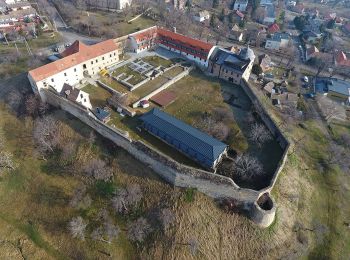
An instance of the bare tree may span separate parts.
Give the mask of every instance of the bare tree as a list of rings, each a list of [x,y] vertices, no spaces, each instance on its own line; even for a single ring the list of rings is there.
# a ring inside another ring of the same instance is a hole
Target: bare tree
[[[2,169],[8,169],[12,170],[16,168],[16,165],[13,159],[13,155],[9,152],[4,151],[0,151],[0,173]]]
[[[256,158],[246,154],[242,154],[244,155],[239,155],[235,158],[231,168],[230,169],[230,175],[233,176],[238,176],[242,178],[243,179],[250,179],[256,176],[264,174],[263,173],[263,167],[261,163]]]
[[[79,216],[74,218],[69,222],[69,227],[68,225],[69,230],[74,238],[79,238],[83,240],[85,239],[85,232],[87,224],[85,222],[82,217]]]
[[[203,131],[216,138],[220,140],[226,140],[230,132],[229,128],[224,122],[220,121],[220,116],[224,116],[218,113],[216,116],[206,115],[200,118],[195,124],[195,126]]]
[[[92,202],[92,201],[91,197],[87,194],[86,193],[86,186],[84,185],[80,185],[82,186],[77,187],[73,194],[73,195],[70,201],[69,205],[75,208],[79,208],[84,209],[89,208]]]
[[[196,255],[198,251],[199,245],[198,240],[194,238],[191,238],[188,243],[189,248],[192,255]]]
[[[165,209],[162,209],[159,215],[159,218],[165,232],[171,225],[172,225],[175,220],[175,215],[173,211],[167,208],[163,208]]]
[[[48,109],[49,107],[47,103],[42,102],[38,96],[32,95],[30,95],[26,98],[25,103],[25,107],[27,115],[29,115],[33,117],[35,117],[38,115],[44,115]]]
[[[350,135],[346,133],[344,133],[340,136],[339,141],[339,143],[347,147],[350,147]],[[1,145],[0,147],[1,149]]]
[[[252,124],[250,128],[249,139],[254,142],[259,146],[261,146],[265,143],[271,140],[272,140],[272,136],[270,132],[268,130],[263,124],[255,123],[253,124]]]
[[[152,230],[151,226],[150,225],[146,219],[142,217],[140,217],[140,218],[133,222],[128,225],[128,232],[127,234],[129,239],[134,242],[138,242],[140,243],[144,241],[144,240],[149,234]]]
[[[129,208],[130,206],[134,206],[141,201],[142,197],[142,192],[140,186],[135,184],[135,185],[128,186],[127,188],[120,188],[117,193],[117,194],[112,200],[112,204],[114,209],[119,213],[127,213],[129,212]]]
[[[338,166],[339,168],[345,172],[348,172],[350,169],[350,156],[348,152],[345,148],[341,146],[334,143],[331,143],[328,148],[328,158],[327,163],[331,165]]]
[[[22,95],[19,91],[13,90],[6,96],[6,102],[9,108],[14,111],[17,113],[22,103],[23,96]]]
[[[34,125],[33,136],[39,152],[43,155],[47,152],[53,152],[55,148],[59,145],[60,138],[59,129],[59,124],[57,120],[56,120],[51,116],[44,116],[46,117],[39,118],[35,120]]]
[[[105,161],[104,161],[100,159],[93,159],[85,166],[84,171],[86,173],[90,176],[97,180],[109,181],[113,176],[113,173],[111,168],[106,165]]]

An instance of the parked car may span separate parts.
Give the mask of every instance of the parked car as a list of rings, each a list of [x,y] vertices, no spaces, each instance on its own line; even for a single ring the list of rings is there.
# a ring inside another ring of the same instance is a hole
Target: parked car
[[[309,81],[309,80],[307,76],[303,76],[305,77],[303,78],[306,83],[310,82]]]

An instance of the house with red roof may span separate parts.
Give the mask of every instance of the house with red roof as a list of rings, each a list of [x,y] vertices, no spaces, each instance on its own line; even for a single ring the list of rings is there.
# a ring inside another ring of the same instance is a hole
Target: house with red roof
[[[342,51],[336,51],[335,54],[334,61],[336,66],[345,67],[350,67],[350,60],[348,58],[346,53]]]
[[[281,30],[280,29],[280,28],[278,24],[276,23],[274,23],[270,25],[267,30],[269,34],[273,34]]]
[[[128,36],[129,42],[128,46],[130,50],[137,53],[153,48],[157,46],[164,48],[172,52],[178,53],[179,55],[183,56],[188,59],[195,62],[199,65],[206,67],[208,66],[208,60],[210,56],[213,51],[215,46],[209,43],[205,42],[180,34],[160,27],[155,26],[130,35]]]
[[[70,86],[74,86],[87,76],[92,76],[99,73],[103,69],[119,61],[118,45],[112,40],[107,40],[93,45],[86,45],[80,41],[76,41],[68,48],[60,54],[61,59],[32,70],[28,74],[28,78],[34,92],[40,94],[40,90],[43,88],[50,88],[54,89],[60,94],[65,84],[69,84]]]

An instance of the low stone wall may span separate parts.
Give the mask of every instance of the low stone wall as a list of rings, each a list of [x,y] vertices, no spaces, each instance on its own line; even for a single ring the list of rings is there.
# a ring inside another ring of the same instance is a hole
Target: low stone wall
[[[152,92],[139,100],[132,104],[132,107],[135,108],[139,106],[141,101],[144,100],[148,100],[162,91],[166,89],[189,74],[192,69],[192,67],[187,69],[186,69],[182,72],[170,80],[165,83],[157,89]]]
[[[256,96],[251,87],[249,83],[242,79],[242,88],[254,104],[255,106],[259,106],[257,110],[261,119],[272,134],[277,140],[284,152],[275,171],[274,175],[270,182],[269,186],[261,190],[261,194],[268,192],[272,190],[277,180],[279,175],[283,169],[287,160],[290,144],[288,140],[277,125],[269,115],[257,96]]]
[[[178,187],[188,187],[195,188],[211,197],[219,199],[222,198],[232,198],[247,205],[251,205],[255,202],[261,193],[250,189],[242,189],[237,186],[232,179],[224,176],[198,169],[182,165],[170,158],[140,141],[134,141],[130,138],[128,133],[111,127],[96,119],[93,114],[70,101],[57,95],[52,91],[44,89],[43,92],[46,98],[47,102],[68,112],[76,117],[99,133],[127,151],[137,159],[144,163],[158,174],[166,181]]]
[[[100,81],[96,81],[99,86],[100,86],[112,94],[112,95],[115,94],[119,96],[125,94],[123,93],[122,93],[118,91],[117,91],[106,84]]]
[[[47,102],[68,112],[76,117],[102,135],[124,149],[137,159],[145,164],[154,171],[166,181],[173,185],[180,187],[188,187],[195,188],[199,191],[213,198],[218,199],[228,198],[241,202],[250,213],[249,216],[253,221],[262,227],[267,227],[274,221],[276,206],[271,197],[272,205],[272,210],[266,210],[260,207],[257,203],[258,199],[265,194],[269,194],[275,183],[279,174],[282,170],[286,161],[289,143],[272,120],[267,122],[270,124],[269,129],[275,131],[273,133],[282,135],[277,137],[282,140],[281,144],[285,150],[284,154],[272,180],[269,187],[259,191],[243,188],[241,188],[230,178],[203,170],[189,167],[179,163],[151,147],[140,141],[133,141],[129,136],[128,132],[122,131],[116,128],[111,127],[96,119],[91,112],[64,98],[58,95],[53,91],[43,88],[42,93]],[[252,91],[249,95],[253,97],[253,100],[258,100]],[[263,120],[269,117],[264,109],[266,115],[261,115]],[[250,87],[249,85],[244,87]]]

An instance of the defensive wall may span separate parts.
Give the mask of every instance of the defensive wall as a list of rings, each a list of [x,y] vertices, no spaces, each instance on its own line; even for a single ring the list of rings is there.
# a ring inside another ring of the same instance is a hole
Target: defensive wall
[[[259,191],[245,188],[241,188],[230,178],[203,170],[186,166],[177,162],[171,158],[141,141],[136,140],[132,140],[127,132],[111,127],[100,121],[88,110],[58,95],[55,91],[48,89],[42,89],[42,94],[47,102],[56,107],[63,109],[91,127],[100,134],[128,152],[134,157],[145,164],[154,171],[162,178],[169,183],[175,186],[189,188],[194,188],[203,193],[215,199],[231,199],[244,205],[244,209],[248,211],[250,219],[262,227],[267,227],[272,224],[275,218],[276,206],[273,200],[270,196],[270,192],[283,168],[287,158],[289,143],[272,119],[268,115],[256,96],[251,90],[249,84],[243,81],[243,88],[251,99],[261,106],[260,113],[261,118],[274,136],[278,139],[281,146],[285,151],[272,179],[269,186]]]

